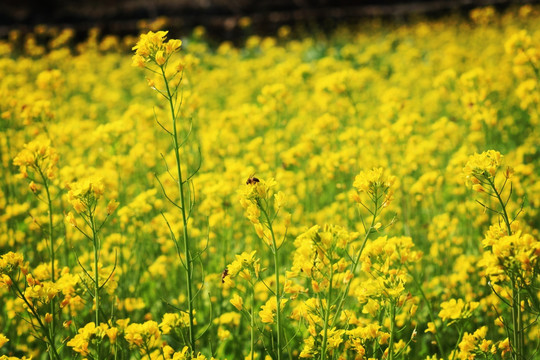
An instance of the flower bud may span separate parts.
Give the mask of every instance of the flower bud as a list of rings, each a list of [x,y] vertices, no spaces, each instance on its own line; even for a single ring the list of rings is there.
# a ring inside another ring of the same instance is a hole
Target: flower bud
[[[161,50],[157,52],[155,56],[155,60],[158,65],[161,66],[166,62],[166,58],[164,56],[164,52]]]

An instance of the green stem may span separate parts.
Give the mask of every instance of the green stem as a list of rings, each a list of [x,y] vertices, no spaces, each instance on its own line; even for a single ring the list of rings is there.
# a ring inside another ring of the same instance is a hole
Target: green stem
[[[416,277],[411,272],[407,266],[405,265],[408,272],[411,276],[416,286],[419,291],[422,298],[426,304],[428,309],[428,314],[432,323],[434,324],[435,328],[435,336],[438,347],[441,357],[442,358],[444,358],[444,352],[441,341],[439,337],[439,331],[436,325],[434,313],[433,315],[433,308],[430,301],[428,300],[426,295]]]
[[[99,322],[100,296],[99,279],[99,272],[98,268],[99,260],[99,241],[96,227],[95,220],[93,216],[92,210],[89,210],[89,218],[92,232],[92,236],[94,252],[94,289],[95,311],[95,326],[98,327],[100,323]],[[100,343],[98,340],[97,347],[97,355],[96,359],[99,360],[100,358]]]
[[[39,315],[31,303],[27,299],[24,294],[15,283],[17,282],[10,277],[11,280],[14,285],[15,290],[18,294],[20,298],[24,301],[38,323],[43,333],[47,339],[49,343],[49,347],[53,353],[51,357],[58,359],[56,360],[61,360],[56,348],[55,344],[47,327],[41,320]]]
[[[281,310],[280,302],[281,298],[280,293],[280,287],[279,264],[279,260],[278,253],[274,236],[272,231],[273,244],[274,248],[275,277],[276,285],[276,305],[277,327],[277,356],[278,360],[282,359],[281,358]]]
[[[393,353],[394,341],[395,329],[395,325],[396,307],[394,301],[391,301],[390,325],[390,336],[388,350],[388,358],[389,360],[393,360],[394,355]]]
[[[506,207],[500,193],[498,192],[494,182],[490,178],[487,179],[495,194],[501,206],[503,212],[502,216],[507,228],[508,236],[512,236],[512,232],[509,218],[507,212]]]
[[[521,293],[518,288],[518,293],[517,295],[518,299],[517,303],[518,309],[517,307],[518,313],[518,319],[519,339],[519,343],[521,350],[522,358],[526,358],[525,349],[525,330],[523,325],[523,321],[521,309]]]
[[[461,342],[463,335],[464,330],[460,327],[462,326],[458,326],[458,340],[456,344],[452,353],[452,357],[451,360],[454,360],[457,352],[458,347]],[[462,324],[458,324],[460,325]]]
[[[272,239],[272,249],[274,257],[275,274],[276,288],[275,294],[276,300],[277,336],[277,359],[281,360],[281,350],[282,352],[281,343],[281,309],[280,302],[281,298],[280,291],[279,261],[277,243],[273,229],[271,221],[267,212],[260,202],[261,201],[257,201],[258,205],[265,217]]]
[[[521,318],[520,313],[521,313],[520,308],[521,305],[519,301],[520,300],[519,291],[516,284],[514,276],[511,280],[512,292],[512,308],[513,338],[513,343],[512,349],[514,353],[514,359],[518,360],[522,360],[522,351],[520,337],[521,330],[520,323]]]
[[[188,232],[188,224],[186,210],[185,206],[184,185],[181,168],[181,161],[180,157],[177,127],[177,120],[173,100],[173,98],[167,78],[165,74],[164,68],[162,65],[161,72],[164,80],[167,93],[167,99],[169,103],[173,126],[173,132],[172,136],[174,145],[174,149],[178,178],[178,188],[180,195],[182,219],[183,223],[184,251],[186,262],[187,292],[189,319],[189,343],[192,354],[195,352],[194,325],[192,280],[192,262]]]
[[[328,297],[326,300],[327,302],[325,312],[324,322],[323,329],[323,336],[321,354],[321,360],[326,359],[327,341],[328,333],[328,326],[330,315],[332,300],[332,293],[333,289],[332,285],[333,281],[333,266],[334,265],[330,264],[330,277]]]
[[[252,285],[251,298],[251,309],[250,330],[250,335],[251,353],[251,357],[250,355],[251,360],[254,360],[254,355],[255,333],[254,335],[255,330],[254,315],[255,302],[254,295],[254,288]]]
[[[360,258],[366,245],[373,228],[376,219],[378,215],[378,200],[377,193],[375,193],[374,201],[375,205],[373,214],[370,226],[367,228],[365,236],[361,246],[355,258],[351,271],[353,276],[356,271],[357,267],[360,261]],[[338,304],[336,311],[335,316],[332,322],[332,327],[334,327],[335,323],[340,316],[344,302],[349,292],[350,287],[352,282],[352,279],[348,282],[344,291],[341,295],[341,298]]]
[[[513,355],[515,360],[523,360],[524,338],[521,311],[521,296],[519,287],[513,274],[511,277],[512,299],[512,321],[513,327],[512,331],[513,342],[512,347]],[[501,206],[503,220],[506,224],[508,236],[512,236],[512,231],[510,221],[505,204],[501,196],[495,185],[494,181],[487,177],[487,180],[494,192]]]
[[[46,193],[48,206],[49,238],[50,250],[51,272],[51,280],[54,284],[55,280],[55,249],[54,245],[53,222],[52,202],[51,198],[47,178],[40,168],[38,166],[38,170],[42,179]],[[52,319],[50,327],[51,338],[54,343],[55,340],[55,323],[56,325],[55,316],[55,299],[53,298],[50,305]]]

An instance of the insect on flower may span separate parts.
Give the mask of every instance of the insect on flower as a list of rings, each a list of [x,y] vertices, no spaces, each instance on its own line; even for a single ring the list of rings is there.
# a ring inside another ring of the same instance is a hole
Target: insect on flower
[[[255,185],[255,184],[260,182],[260,181],[257,177],[253,176],[256,174],[251,174],[253,175],[250,175],[246,182],[246,185]]]
[[[228,268],[225,268],[222,273],[222,283],[225,283],[225,279],[228,275]]]

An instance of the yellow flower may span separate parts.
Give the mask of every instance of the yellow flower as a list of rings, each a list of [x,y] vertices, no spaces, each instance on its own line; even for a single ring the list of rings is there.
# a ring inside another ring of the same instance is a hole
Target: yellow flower
[[[261,310],[259,313],[261,320],[264,323],[272,324],[274,321],[274,312],[276,311],[277,307],[277,303],[275,298],[271,297],[266,303],[266,304],[261,306]]]
[[[382,195],[386,195],[378,205],[384,207],[388,206],[393,199],[393,189],[391,188],[396,179],[394,176],[385,175],[383,168],[375,168],[368,171],[361,171],[359,175],[356,176],[353,185],[359,193],[367,193],[373,200],[375,196],[379,197]],[[356,196],[352,198],[359,203],[360,201],[360,196]]]
[[[225,329],[222,327],[218,327],[218,337],[221,341],[225,340],[230,337],[231,333],[230,331]]]
[[[427,326],[427,330],[426,328],[425,333],[431,332],[431,333],[435,334],[436,332],[436,328],[434,323],[432,322],[428,322]]]
[[[461,299],[449,299],[451,300],[441,303],[441,310],[438,315],[438,316],[444,320],[450,319],[452,320],[463,319],[467,318],[471,316],[473,311],[479,306],[479,302],[474,302],[466,303]]]
[[[53,319],[53,318],[52,314],[48,313],[46,313],[44,319],[46,323],[51,323]]]
[[[169,334],[171,331],[173,329],[180,326],[182,324],[182,320],[179,314],[177,313],[166,313],[163,315],[162,322],[158,325],[161,329],[163,334]]]
[[[72,212],[71,211],[66,215],[66,219],[73,227],[77,227],[77,222]]]
[[[299,356],[301,357],[299,358],[312,358],[315,350],[316,349],[315,344],[315,337],[311,336],[304,340],[304,347],[302,351]]]
[[[154,32],[150,31],[146,34],[142,34],[139,40],[132,50],[135,50],[135,54],[132,58],[132,65],[138,67],[144,67],[149,62],[153,62],[161,67],[165,64],[170,55],[180,49],[182,42],[178,39],[172,39],[167,42],[165,42],[167,31],[162,31]]]
[[[179,39],[171,39],[165,44],[166,54],[171,54],[175,52],[181,47],[182,43],[183,42]]]
[[[373,193],[376,188],[388,188],[395,182],[395,177],[391,176],[384,176],[384,168],[375,168],[371,170],[366,172],[362,170],[359,175],[356,176],[353,186],[360,192]]]
[[[132,66],[137,67],[144,68],[146,61],[144,57],[140,55],[134,55],[132,58]]]
[[[449,301],[441,303],[441,310],[438,315],[444,320],[449,319],[457,319],[461,317],[461,314],[465,306],[465,304],[462,299],[452,299]]]
[[[480,345],[478,347],[481,351],[486,353],[489,352],[491,347],[493,343],[491,340],[482,339],[482,341]]]
[[[118,332],[119,331],[118,328],[114,327],[112,327],[106,330],[106,334],[112,344],[116,343]]]
[[[343,341],[343,334],[344,336],[346,330],[333,328],[328,330],[327,337],[327,345],[329,350],[337,348]],[[323,334],[324,331],[321,331],[320,335],[324,335]]]
[[[14,166],[19,166],[20,172],[23,177],[28,177],[29,175],[28,171],[30,168],[33,172],[33,176],[38,175],[44,179],[54,179],[57,171],[56,165],[57,165],[59,158],[55,148],[50,146],[50,141],[48,140],[43,141],[39,140],[36,140],[29,143],[25,144],[24,149],[17,154],[13,161]]]
[[[234,294],[232,300],[231,298],[230,302],[238,311],[241,311],[243,306],[243,300],[238,294]]]
[[[277,310],[277,302],[275,297],[271,297],[266,303],[266,304],[261,306],[261,310],[259,313],[260,318],[263,323],[272,324],[274,321],[274,317],[275,313]],[[280,308],[283,308],[284,304],[288,301],[285,299],[281,299],[280,304]]]
[[[5,273],[3,272],[8,273],[22,266],[23,264],[23,258],[22,254],[12,252],[8,252],[0,257],[0,272]]]
[[[478,189],[478,184],[474,178],[478,180],[481,178],[492,179],[502,164],[503,156],[497,151],[493,150],[489,150],[480,154],[475,154],[470,156],[468,161],[463,169],[463,173],[468,183],[476,184],[477,188]],[[475,190],[476,191],[481,191],[483,190]]]
[[[89,356],[89,350],[88,348],[90,339],[96,332],[95,322],[90,322],[83,327],[78,330],[78,334],[66,344],[73,349],[73,351],[77,352],[83,356]]]
[[[139,56],[147,57],[151,55],[153,51],[154,55],[156,51],[161,48],[168,32],[169,31],[162,31],[154,32],[150,31],[146,34],[142,34],[138,42],[132,49],[136,51],[136,55],[141,55]]]
[[[136,347],[142,350],[144,348],[153,348],[158,345],[160,337],[159,327],[156,321],[148,321],[142,324],[134,323],[129,325],[125,330],[125,340],[129,343],[131,347]]]
[[[503,356],[507,353],[512,351],[511,347],[510,342],[508,338],[505,339],[499,343],[498,347],[501,352],[501,356]]]
[[[9,340],[4,334],[0,333],[0,348],[2,348]]]
[[[472,187],[473,190],[480,193],[484,193],[487,192],[483,186],[479,184],[474,184]]]
[[[107,207],[107,214],[109,215],[111,214],[118,208],[119,204],[115,199],[111,199],[108,204]]]
[[[276,211],[286,205],[286,198],[284,193],[280,191],[278,193],[273,196],[275,197],[274,204]]]
[[[0,288],[4,287],[9,288],[13,285],[13,281],[12,280],[8,275],[4,274],[3,273],[0,277]]]
[[[172,357],[172,360],[187,360],[189,355],[189,347],[185,345],[181,352],[175,352]]]
[[[161,66],[166,62],[166,58],[165,58],[163,50],[160,50],[156,52],[155,59],[156,63],[160,66]]]
[[[91,210],[93,211],[97,202],[101,197],[104,194],[105,188],[102,178],[98,177],[91,177],[69,184],[68,200],[76,211],[79,213],[86,212]],[[114,202],[110,205],[113,206]]]

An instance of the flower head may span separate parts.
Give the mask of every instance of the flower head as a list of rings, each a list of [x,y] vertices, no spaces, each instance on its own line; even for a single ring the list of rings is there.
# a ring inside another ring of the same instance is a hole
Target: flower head
[[[168,31],[160,31],[154,32],[150,31],[146,34],[142,34],[138,42],[131,50],[135,50],[135,54],[132,59],[133,59],[132,66],[143,67],[148,63],[151,62],[161,67],[165,65],[170,56],[175,52],[179,50],[182,44],[182,41],[178,39],[172,39],[166,42],[165,42]]]
[[[492,179],[502,164],[503,156],[497,151],[493,150],[489,150],[480,154],[475,154],[470,156],[468,161],[463,169],[463,173],[467,182],[473,185],[478,185],[479,178],[487,178]],[[480,188],[477,187],[476,191],[481,191]]]
[[[361,171],[359,175],[356,176],[353,186],[357,189],[358,193],[367,193],[371,198],[378,197],[383,194],[386,194],[382,202],[382,206],[385,207],[389,205],[393,198],[393,191],[392,186],[396,180],[395,176],[386,175],[383,168],[375,168],[368,171]],[[356,202],[361,202],[359,194],[354,197]]]
[[[39,174],[42,178],[54,179],[57,171],[58,156],[56,150],[50,146],[50,141],[43,141],[35,140],[25,145],[23,150],[19,152],[17,156],[13,159],[13,164],[19,167],[21,175],[26,178],[29,177],[28,169],[32,171],[34,175]]]

